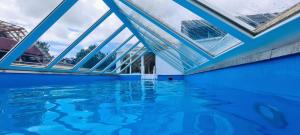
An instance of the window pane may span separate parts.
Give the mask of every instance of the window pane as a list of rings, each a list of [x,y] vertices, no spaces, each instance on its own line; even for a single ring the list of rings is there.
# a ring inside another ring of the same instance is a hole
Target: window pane
[[[232,20],[236,22],[240,25],[254,32],[254,33],[258,33],[275,24],[285,19],[295,13],[299,12],[299,8],[295,11],[288,11],[292,8],[295,7],[300,4],[300,0],[262,0],[264,1],[258,0],[249,0],[245,1],[237,0],[197,0],[199,3],[207,5],[218,12],[224,15]]]
[[[140,15],[135,12],[120,2],[117,2],[120,7],[123,11],[128,17],[129,19],[133,20],[132,23],[139,31],[143,33],[148,33],[146,34],[151,35],[148,31],[150,31],[155,34],[157,34],[151,39],[157,39],[157,37],[159,37],[163,40],[168,42],[168,44],[181,51],[181,58],[187,60],[186,58],[182,57],[182,54],[191,59],[195,65],[199,65],[202,64],[208,60],[206,59],[198,53],[193,50],[185,45],[181,44],[177,39],[173,37],[169,34],[152,23],[144,18]],[[140,27],[142,25],[148,30],[146,31],[145,29]],[[139,24],[140,26],[137,25]]]
[[[201,60],[206,59],[198,54],[199,57],[194,57],[198,55],[194,55],[193,57],[193,52],[191,52],[191,49],[187,48],[188,47],[182,45],[178,46],[180,48],[177,48],[177,46],[173,46],[172,43],[168,42],[164,42],[167,41],[161,37],[159,36],[161,35],[154,35],[149,32],[151,30],[149,29],[144,29],[138,26],[136,23],[132,22],[137,29],[142,33],[142,35],[146,36],[150,39],[154,40],[154,41],[162,46],[167,50],[171,51],[174,55],[179,57],[181,61],[182,61],[186,64],[193,67],[194,66],[202,64],[204,61]],[[154,32],[152,31],[152,33],[156,33]]]
[[[72,7],[45,33],[42,36],[34,45],[40,51],[42,55],[36,58],[41,60],[30,61],[33,65],[39,64],[45,66],[54,58],[58,56],[61,53],[86,30],[94,23],[105,13],[108,11],[108,7],[102,1],[96,0],[91,0],[87,1],[79,1]],[[20,59],[26,57],[26,55],[22,55]],[[27,63],[28,61],[23,60],[22,63]]]
[[[179,5],[173,1],[169,0],[153,0],[149,1],[145,0],[128,0],[134,5],[159,21],[163,24],[170,28],[178,34],[185,38],[189,40],[204,50],[214,56],[219,55],[226,51],[235,47],[242,42],[232,36],[206,21],[200,17],[196,15],[190,11]],[[209,43],[206,42],[209,40]],[[231,40],[230,42],[227,40]]]
[[[96,70],[97,71],[101,71],[103,70],[117,58],[117,56],[119,56],[120,55],[131,47],[137,42],[138,42],[138,39],[134,37],[134,38],[130,40],[130,42],[122,47],[115,52],[111,54],[113,55],[109,57],[108,60],[104,61],[104,63],[98,66]],[[111,71],[116,67],[114,66],[110,68],[110,72]]]
[[[116,15],[113,14],[110,16],[101,24],[91,33],[66,55],[61,61],[59,65],[55,66],[55,68],[65,68],[70,69],[81,60],[90,52],[98,46],[114,32],[122,25],[122,22],[118,19]]]
[[[128,38],[133,34],[126,28],[105,46],[101,49],[99,53],[89,60],[87,63],[83,65],[83,68],[84,68],[89,69],[93,67],[104,58],[107,56],[111,56],[106,60],[102,64],[98,66],[97,70],[102,69],[109,65],[113,60],[115,60],[116,55],[115,52],[116,52],[115,49],[116,49]],[[132,41],[131,39],[128,43],[128,44],[124,45],[123,47],[118,50],[120,50],[125,47],[129,44],[133,42]]]

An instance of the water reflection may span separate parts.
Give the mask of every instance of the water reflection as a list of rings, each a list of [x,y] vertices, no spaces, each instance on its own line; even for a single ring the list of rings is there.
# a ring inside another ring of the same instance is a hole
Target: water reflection
[[[300,111],[298,102],[292,101],[282,97],[231,89],[220,89],[202,88],[199,86],[194,86],[181,81],[164,82],[148,81],[115,81],[111,82],[100,82],[83,85],[24,88],[5,90],[0,94],[0,134],[9,133],[36,134],[70,134],[74,135],[79,134],[136,134],[151,135],[155,134],[166,135],[172,134],[181,135],[204,134],[202,135],[218,134],[222,135],[239,134],[247,135],[260,134],[291,134],[296,133],[298,124]]]

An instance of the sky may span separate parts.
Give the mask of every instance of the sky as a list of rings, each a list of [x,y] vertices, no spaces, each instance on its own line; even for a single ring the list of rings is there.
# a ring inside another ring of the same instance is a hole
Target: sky
[[[109,9],[102,0],[79,0],[70,10],[47,31],[39,40],[51,43],[50,50],[52,55],[56,56],[61,52]],[[54,9],[63,0],[0,0],[0,20],[6,21],[24,27],[29,32]],[[269,12],[275,12],[284,10],[299,2],[300,0],[225,0],[207,0],[205,1],[233,15],[242,14],[251,14]],[[132,0],[132,2],[141,7],[152,15],[176,30],[180,32],[181,22],[183,20],[188,20],[199,19],[199,17],[170,0]],[[123,23],[114,15],[112,15],[74,49],[78,51],[82,48],[87,48],[90,44],[100,43]],[[122,32],[123,36],[119,36],[111,42],[119,43],[125,40],[131,33],[127,30]],[[72,51],[68,56],[74,55],[77,51]]]

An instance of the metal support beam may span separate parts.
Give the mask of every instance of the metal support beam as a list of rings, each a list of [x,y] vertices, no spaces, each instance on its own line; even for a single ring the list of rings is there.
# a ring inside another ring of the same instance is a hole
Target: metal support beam
[[[114,33],[113,33],[99,45],[94,49],[86,56],[80,61],[76,64],[72,70],[75,71],[79,70],[85,63],[98,53],[99,53],[100,50],[106,45],[114,38],[126,28],[125,25],[120,26]]]
[[[105,72],[110,68],[117,62],[122,59],[132,50],[140,44],[140,41],[139,41],[135,44],[125,52],[118,58],[116,59],[111,63],[104,69],[101,71],[100,72],[100,73],[104,73]]]
[[[106,56],[102,59],[94,66],[90,69],[90,72],[93,72],[94,71],[108,59],[112,56],[121,48],[129,42],[134,36],[135,35],[132,35],[128,38],[120,45],[115,49],[108,55]]]
[[[75,4],[78,0],[64,0],[60,5],[55,8],[42,22],[37,26],[20,42],[4,56],[1,60],[0,65],[1,67],[5,67],[8,66],[18,58],[34,44],[48,29],[58,20]]]
[[[131,58],[138,54],[144,50],[144,48],[141,48],[141,49],[137,51],[124,61],[112,71],[110,72],[114,72],[118,69],[121,68],[122,65],[126,63],[131,59],[133,59]]]
[[[76,46],[92,32],[103,22],[112,14],[112,11],[110,10],[108,11],[102,16],[89,28],[82,34],[69,46],[61,53],[54,59],[48,64],[47,68],[49,69],[51,68],[61,61],[65,55],[66,55]]]
[[[123,0],[119,0],[134,11],[139,14],[143,17],[163,30],[168,33],[172,36],[178,40],[182,43],[189,47],[200,54],[206,58],[210,60],[213,59],[213,55],[208,52],[204,49],[198,46],[197,43],[194,42],[188,39],[167,26],[155,18],[151,16],[147,13],[137,7],[131,3],[127,1]]]
[[[247,42],[253,40],[253,36],[245,32],[232,24],[231,24],[216,14],[212,12],[211,12],[204,7],[199,5],[197,5],[193,2],[192,1],[194,0],[174,0],[175,2],[199,16],[207,21],[213,25],[216,26],[221,29],[233,36],[237,38],[243,42]]]
[[[131,62],[126,66],[122,69],[121,70],[119,73],[120,73],[130,66],[132,66],[132,64],[133,64],[143,56],[145,55],[147,51],[145,51],[143,52]],[[141,70],[142,70],[142,69],[141,68]]]
[[[139,40],[139,41],[144,44],[143,45],[147,47],[149,46],[144,40],[136,29],[131,23],[124,13],[122,11],[116,4],[114,0],[103,0],[106,5],[113,11],[126,26]]]

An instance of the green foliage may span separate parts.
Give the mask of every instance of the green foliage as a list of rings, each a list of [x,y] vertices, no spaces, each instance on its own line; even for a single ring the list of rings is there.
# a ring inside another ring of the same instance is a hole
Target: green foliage
[[[91,68],[95,65],[107,55],[101,52],[100,52],[98,53],[84,64],[83,67],[84,68]],[[82,49],[77,53],[75,58],[73,62],[73,64],[76,64],[77,63],[90,53],[91,51],[97,47],[96,45],[92,45],[87,49]],[[114,56],[110,58],[103,63],[99,68],[103,69],[103,67],[105,67],[111,63],[115,58],[115,56]]]
[[[49,50],[50,46],[47,42],[37,41],[36,46],[44,51],[44,52],[49,53]]]

